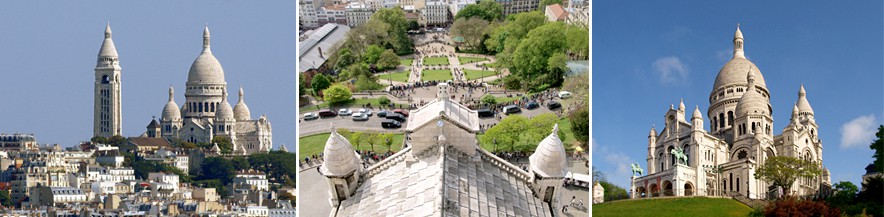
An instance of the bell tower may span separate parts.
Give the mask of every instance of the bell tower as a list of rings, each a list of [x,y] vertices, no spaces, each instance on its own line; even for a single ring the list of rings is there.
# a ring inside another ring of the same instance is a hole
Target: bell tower
[[[109,24],[106,27],[104,40],[101,46],[97,59],[97,63],[94,69],[95,73],[94,94],[94,132],[93,136],[97,136],[110,137],[116,135],[121,135],[122,128],[121,103],[121,79],[120,81],[121,68],[119,64],[117,51],[112,40],[112,33]]]

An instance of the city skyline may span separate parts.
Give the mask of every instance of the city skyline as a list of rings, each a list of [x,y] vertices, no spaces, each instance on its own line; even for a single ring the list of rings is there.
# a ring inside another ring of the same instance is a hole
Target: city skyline
[[[296,34],[294,14],[285,12],[295,7],[291,1],[271,8],[264,4],[227,4],[200,2],[175,3],[161,2],[127,4],[121,3],[100,4],[96,2],[72,3],[54,2],[50,4],[5,3],[0,8],[0,28],[8,33],[0,37],[0,46],[5,48],[0,55],[0,70],[10,82],[0,89],[8,94],[4,98],[17,106],[7,106],[0,117],[5,121],[0,126],[4,133],[20,133],[35,134],[39,143],[72,146],[91,138],[92,98],[95,59],[103,39],[105,24],[110,23],[121,66],[122,94],[123,136],[140,136],[152,117],[160,118],[163,104],[168,100],[168,89],[171,84],[176,90],[175,98],[179,104],[183,104],[185,80],[191,64],[202,49],[202,30],[207,23],[212,31],[212,49],[224,68],[228,83],[228,93],[236,93],[241,85],[245,89],[246,101],[254,112],[253,119],[265,113],[276,126],[275,149],[284,143],[290,151],[295,149],[295,120],[293,108],[295,101],[294,51]],[[229,94],[228,101],[237,102],[237,94]],[[151,13],[156,8],[168,12],[163,14]]]
[[[872,162],[872,151],[868,147],[878,125],[884,122],[881,99],[884,95],[880,89],[882,77],[882,29],[866,27],[882,25],[881,3],[829,3],[812,2],[800,5],[752,1],[736,4],[703,2],[626,4],[596,3],[596,34],[594,40],[594,51],[605,55],[595,55],[594,74],[595,104],[593,108],[593,166],[608,175],[608,180],[625,188],[629,187],[629,163],[637,162],[646,169],[648,131],[655,125],[659,133],[664,125],[664,116],[669,105],[678,106],[681,98],[690,112],[698,105],[706,124],[705,129],[709,131],[707,112],[712,85],[718,72],[731,57],[734,32],[739,22],[745,38],[745,55],[759,67],[769,88],[774,121],[773,130],[777,135],[788,124],[792,106],[796,103],[800,86],[804,84],[809,102],[814,110],[823,146],[823,163],[831,172],[832,183],[849,180],[858,186],[866,165]],[[825,8],[829,16],[821,17],[818,8]],[[646,17],[663,17],[651,21]]]

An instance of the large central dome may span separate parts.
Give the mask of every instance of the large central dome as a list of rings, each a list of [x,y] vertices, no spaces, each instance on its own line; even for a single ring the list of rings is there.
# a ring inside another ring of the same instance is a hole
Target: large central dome
[[[217,59],[213,55],[210,49],[209,42],[210,36],[208,28],[207,26],[204,30],[204,48],[201,54],[193,62],[188,75],[188,83],[225,83],[224,72],[222,67]]]
[[[753,63],[747,59],[742,57],[735,57],[729,61],[722,67],[717,76],[712,90],[715,91],[722,87],[737,84],[744,86],[749,85],[746,79],[747,73],[751,68],[751,72],[756,79],[756,85],[766,88],[766,83],[759,68]]]

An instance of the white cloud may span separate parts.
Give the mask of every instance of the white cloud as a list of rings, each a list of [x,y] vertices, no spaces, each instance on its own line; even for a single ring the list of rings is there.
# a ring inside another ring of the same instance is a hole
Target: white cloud
[[[625,154],[617,151],[612,151],[605,146],[598,144],[593,137],[593,139],[591,139],[593,147],[592,147],[594,156],[598,157],[605,163],[604,166],[600,165],[594,165],[596,168],[604,173],[608,181],[625,189],[629,188],[629,184],[632,174],[630,164],[634,162],[634,160]]]
[[[869,145],[874,137],[876,129],[876,117],[872,114],[858,117],[842,125],[841,130],[842,135],[840,147],[843,148],[862,147],[865,145]]]
[[[661,83],[666,84],[678,83],[682,82],[686,80],[689,72],[687,65],[683,64],[678,57],[671,56],[667,57],[657,58],[652,65],[655,73],[659,75]]]

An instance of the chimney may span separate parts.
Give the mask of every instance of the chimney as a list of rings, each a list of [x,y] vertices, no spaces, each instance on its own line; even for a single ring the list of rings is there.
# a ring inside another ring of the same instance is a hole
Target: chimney
[[[317,47],[319,54],[321,59],[325,59],[324,58],[323,52],[321,47]]]

